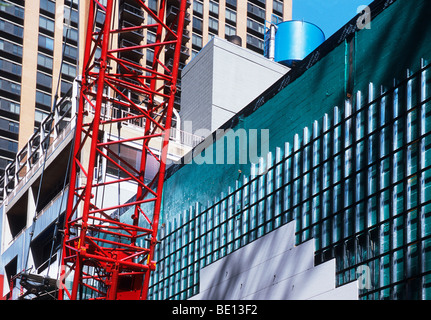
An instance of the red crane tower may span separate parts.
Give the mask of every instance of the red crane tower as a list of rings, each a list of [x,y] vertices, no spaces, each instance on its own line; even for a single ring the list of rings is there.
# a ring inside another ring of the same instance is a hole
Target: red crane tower
[[[64,231],[59,299],[83,299],[130,300],[147,299],[150,275],[156,266],[154,259],[169,139],[176,88],[187,0],[173,0],[178,6],[174,20],[167,25],[165,21],[167,0],[159,0],[158,10],[152,11],[143,0],[126,0],[134,3],[134,9],[139,8],[139,14],[146,12],[149,18],[145,22],[133,24],[129,22],[119,25],[116,18],[114,0],[90,0],[87,31],[82,73],[82,79],[74,145]],[[109,185],[126,183],[136,185],[136,198],[128,202],[106,206],[96,197]],[[107,129],[125,122],[139,122],[143,124],[142,134],[133,137],[105,140],[102,135]],[[126,33],[139,33],[147,29],[154,30],[157,38],[151,42],[143,42],[138,45],[125,42],[118,46],[113,40]],[[121,145],[130,142],[142,144],[142,154],[138,169],[120,154]],[[122,58],[124,53],[153,48],[154,56],[151,68]],[[104,161],[119,170],[118,178],[107,181],[96,176],[97,164]],[[132,220],[121,222],[116,214],[120,210],[130,210]],[[161,57],[166,50],[174,50],[173,63],[164,64]],[[149,162],[156,163],[156,173],[151,177],[147,174]],[[149,145],[160,144],[159,152]]]

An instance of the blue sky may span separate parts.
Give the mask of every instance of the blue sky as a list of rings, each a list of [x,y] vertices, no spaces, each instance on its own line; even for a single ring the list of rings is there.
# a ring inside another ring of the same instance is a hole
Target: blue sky
[[[357,8],[362,5],[369,5],[373,0],[293,0],[293,20],[302,20],[313,23],[320,27],[324,31],[326,38],[328,38],[350,20],[357,14]]]

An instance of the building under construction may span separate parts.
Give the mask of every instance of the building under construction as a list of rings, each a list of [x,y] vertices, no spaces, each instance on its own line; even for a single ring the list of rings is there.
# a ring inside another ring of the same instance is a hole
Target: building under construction
[[[431,55],[431,4],[427,1],[375,1],[332,36],[300,57],[279,55],[278,47],[298,46],[299,41],[289,36],[289,29],[301,30],[309,36],[308,25],[283,22],[274,25],[275,42],[269,41],[271,28],[267,30],[268,53],[276,52],[266,57],[215,36],[181,71],[181,107],[177,117],[172,109],[172,126],[165,122],[168,103],[173,107],[177,91],[156,91],[162,81],[175,81],[169,72],[160,72],[159,61],[150,68],[156,76],[141,77],[130,68],[150,72],[134,62],[124,59],[127,51],[102,43],[108,33],[118,36],[140,29],[130,25],[107,27],[88,31],[96,47],[108,47],[94,60],[95,48],[85,61],[97,61],[93,64],[83,64],[83,75],[76,80],[69,94],[57,101],[54,108],[5,172],[1,210],[1,249],[0,272],[3,276],[3,295],[11,299],[217,299],[431,299],[430,283],[431,125],[429,60]],[[110,90],[95,90],[94,84],[102,75],[113,84]],[[240,77],[231,84],[236,88],[231,93],[225,84],[236,76]],[[109,13],[109,3],[100,2],[96,7]],[[165,159],[157,156],[163,140]],[[179,48],[173,59],[180,62],[181,52]],[[96,148],[80,142],[94,141]],[[153,122],[152,132],[144,125]],[[79,128],[83,139],[75,138]],[[234,67],[237,74],[227,76]],[[156,211],[153,201],[161,205]]]
[[[94,288],[94,292],[105,291],[105,298],[131,298],[129,290],[114,292],[100,288],[113,282],[111,262],[105,260],[106,249],[112,251],[110,256],[131,255],[130,259],[123,256],[120,264],[130,267],[139,256],[145,266],[138,275],[126,274],[137,270],[127,270],[125,276],[116,279],[142,277],[152,265],[153,249],[140,248],[136,243],[152,237],[150,248],[155,246],[158,214],[141,211],[140,204],[154,202],[155,212],[160,210],[161,192],[154,191],[163,184],[163,179],[158,179],[158,171],[163,172],[167,163],[178,160],[203,138],[180,130],[179,97],[181,92],[180,73],[190,55],[190,17],[196,13],[207,23],[208,15],[201,9],[210,7],[213,34],[219,11],[217,5],[201,4],[192,9],[189,2],[163,1],[151,1],[146,4],[140,1],[57,1],[43,0],[27,4],[23,1],[7,1],[2,4],[2,35],[16,47],[26,47],[24,54],[20,54],[24,78],[17,79],[30,88],[23,96],[16,96],[17,114],[24,110],[18,103],[24,103],[28,114],[34,102],[30,99],[36,88],[36,108],[46,104],[46,110],[35,125],[35,132],[27,141],[19,143],[22,147],[6,168],[1,184],[4,208],[16,208],[7,213],[5,240],[7,250],[14,251],[13,247],[26,247],[26,252],[7,263],[13,271],[16,260],[19,272],[7,281],[9,285],[19,282],[29,293],[40,287],[40,275],[43,271],[49,280],[63,278],[63,283],[67,282],[65,274],[87,272],[76,283]],[[99,238],[81,250],[83,240],[66,240],[86,223],[79,212],[81,200],[87,213],[94,214],[90,219],[99,221],[99,231],[109,225],[104,232],[104,237],[127,238],[136,245],[129,244],[115,253],[115,240]],[[87,258],[75,259],[74,251],[88,257],[88,246],[93,246],[92,253],[99,252],[101,241],[106,245],[101,258],[109,276],[98,277],[100,261],[92,281],[83,280],[90,273],[77,265]],[[150,225],[149,229],[140,227],[137,221],[127,227],[117,221],[121,212],[134,206]],[[244,31],[245,19],[236,19],[236,3],[229,3],[229,23]],[[273,14],[282,20],[283,11],[290,15],[289,5],[284,10],[282,2],[277,2],[278,6],[268,8],[268,18]],[[25,52],[38,49],[37,64],[37,83],[30,82],[35,58]],[[57,218],[39,219],[46,210],[51,210],[60,198]],[[36,30],[30,26],[39,22],[38,48],[27,41]],[[69,298],[76,299],[77,289],[68,290],[65,285],[60,287],[60,294],[64,299],[63,287]],[[58,257],[62,257],[62,267],[51,267]],[[43,242],[55,239],[50,243],[30,245],[37,238]],[[42,290],[37,292],[36,296],[53,297]],[[83,73],[72,84],[72,80],[79,72],[80,67]],[[200,24],[200,36],[208,37]],[[154,199],[144,199],[147,193],[154,194]],[[121,235],[118,229],[135,235]],[[18,135],[22,141],[27,134],[23,132]],[[68,261],[71,270],[63,270]],[[59,73],[56,90],[53,84]],[[22,122],[20,128],[31,129]],[[58,253],[60,242],[64,251]],[[64,257],[72,249],[70,258]],[[147,294],[141,288],[139,295]],[[225,23],[220,23],[221,33]],[[23,18],[31,15],[32,20]]]

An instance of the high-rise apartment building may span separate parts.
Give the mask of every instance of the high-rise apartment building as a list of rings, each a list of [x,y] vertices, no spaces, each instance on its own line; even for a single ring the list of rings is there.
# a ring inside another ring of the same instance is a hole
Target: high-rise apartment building
[[[264,53],[264,45],[265,31],[269,23],[273,22],[276,23],[292,19],[292,0],[204,0],[193,0],[192,15],[192,24],[187,28],[192,35],[192,40],[190,44],[192,58],[214,35],[224,38],[231,36],[238,36],[241,40],[241,45],[259,53]]]
[[[61,97],[71,88],[73,80],[78,75],[77,66],[82,50],[84,28],[79,27],[85,20],[85,10],[80,10],[80,5],[85,5],[86,1],[72,0],[33,0],[29,1],[21,0],[5,0],[0,2],[0,155],[0,173],[15,156],[16,152],[24,146],[28,139],[43,120],[51,111],[55,97]]]

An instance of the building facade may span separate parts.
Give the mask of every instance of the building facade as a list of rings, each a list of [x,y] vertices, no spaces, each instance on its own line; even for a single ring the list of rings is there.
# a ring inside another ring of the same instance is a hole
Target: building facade
[[[430,141],[430,52],[431,26],[427,18],[431,12],[431,4],[426,1],[412,2],[399,0],[390,2],[375,1],[370,6],[372,20],[370,29],[359,29],[356,16],[332,37],[235,116],[220,128],[233,131],[259,129],[269,129],[269,155],[262,154],[259,163],[251,164],[216,162],[204,164],[189,157],[188,162],[171,168],[165,186],[163,235],[158,256],[158,268],[152,286],[152,299],[187,299],[196,297],[211,286],[204,277],[212,265],[290,222],[295,221],[295,244],[300,246],[310,240],[315,242],[314,263],[319,265],[336,259],[336,287],[360,280],[358,287],[360,299],[430,299],[431,260],[430,251]],[[217,144],[227,139],[226,134],[213,135],[211,140],[199,153],[209,149],[217,150]],[[237,158],[243,149],[237,148],[231,151]]]
[[[189,45],[191,49],[191,57],[193,58],[213,36],[218,36],[224,38],[231,36],[237,36],[241,38],[241,45],[254,51],[263,54],[264,48],[265,31],[271,22],[280,22],[292,19],[292,0],[282,0],[284,1],[272,0],[265,1],[257,0],[194,0],[191,15],[192,22],[189,29],[193,39]]]
[[[0,153],[0,171],[2,172],[15,155],[27,142],[30,137],[52,110],[55,99],[59,99],[71,89],[72,83],[78,73],[77,68],[82,51],[83,35],[82,21],[86,21],[85,10],[81,10],[87,1],[82,0],[80,5],[79,0],[37,0],[33,1],[15,0],[5,0],[0,3],[0,61],[1,65],[0,120],[2,124],[0,135],[1,144]]]

